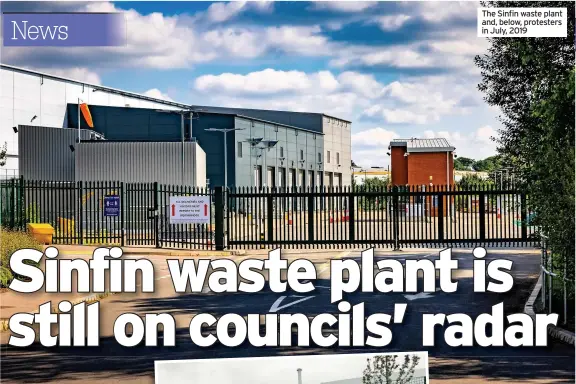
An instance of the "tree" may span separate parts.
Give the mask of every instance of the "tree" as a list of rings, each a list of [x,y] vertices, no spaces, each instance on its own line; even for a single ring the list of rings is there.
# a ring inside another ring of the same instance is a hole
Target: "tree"
[[[6,164],[7,148],[7,142],[5,142],[3,146],[0,149],[0,166],[4,166]]]
[[[463,190],[469,189],[473,187],[481,187],[490,186],[494,184],[492,180],[482,178],[476,174],[466,174],[455,184]]]
[[[473,164],[473,170],[479,172],[492,172],[502,167],[502,160],[500,155],[494,155],[496,156],[491,156],[485,159],[477,161]]]
[[[530,196],[531,209],[535,212],[535,222],[548,236],[555,263],[563,267],[566,262],[568,278],[574,279],[575,230],[574,217],[574,152],[575,141],[574,132],[574,69],[575,61],[574,38],[574,22],[575,6],[573,2],[486,2],[482,6],[495,7],[558,7],[567,8],[567,36],[563,38],[489,38],[491,45],[486,55],[476,57],[475,61],[481,71],[482,80],[479,86],[489,104],[498,107],[501,111],[500,119],[503,125],[498,142],[498,151],[519,177],[516,186]]]
[[[474,169],[472,168],[476,161],[474,159],[463,157],[459,157],[454,159],[454,169],[460,171],[468,171]]]
[[[408,384],[413,378],[415,369],[420,360],[420,357],[416,355],[405,355],[402,365],[397,363],[398,355],[389,355],[385,356],[375,356],[373,359],[367,358],[367,366],[363,373],[362,384]]]

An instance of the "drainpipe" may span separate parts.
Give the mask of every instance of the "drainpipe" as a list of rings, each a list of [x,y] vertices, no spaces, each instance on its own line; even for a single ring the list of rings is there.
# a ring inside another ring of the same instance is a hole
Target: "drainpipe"
[[[298,384],[302,384],[302,369],[298,368],[297,370],[298,374]]]

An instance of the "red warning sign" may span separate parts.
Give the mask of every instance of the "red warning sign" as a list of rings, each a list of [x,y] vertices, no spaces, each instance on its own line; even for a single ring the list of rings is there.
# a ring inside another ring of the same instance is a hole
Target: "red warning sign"
[[[202,224],[210,224],[210,196],[170,196],[170,223],[179,223]]]

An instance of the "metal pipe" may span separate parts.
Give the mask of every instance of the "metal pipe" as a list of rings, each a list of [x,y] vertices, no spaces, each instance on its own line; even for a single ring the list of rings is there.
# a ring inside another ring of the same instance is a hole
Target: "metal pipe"
[[[302,384],[302,369],[300,368],[297,369],[298,375],[298,384]]]

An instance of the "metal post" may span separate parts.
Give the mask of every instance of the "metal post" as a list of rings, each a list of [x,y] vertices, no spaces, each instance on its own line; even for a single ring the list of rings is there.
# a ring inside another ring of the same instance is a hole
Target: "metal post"
[[[224,163],[225,161],[224,168],[224,174],[225,172],[224,179],[224,186],[226,191],[227,189],[227,165],[228,167],[227,160],[227,130],[225,130],[223,131],[224,137]]]
[[[184,163],[185,165],[184,158],[184,135],[185,137],[184,130],[184,113],[181,113],[181,184],[184,185]]]
[[[81,99],[79,97],[78,99],[78,104],[77,108],[78,116],[78,143],[82,142],[81,141],[81,127],[80,129],[81,124],[81,120],[80,103]]]
[[[224,199],[223,188],[219,186],[214,189],[215,216],[215,242],[216,250],[220,251],[224,250]]]

